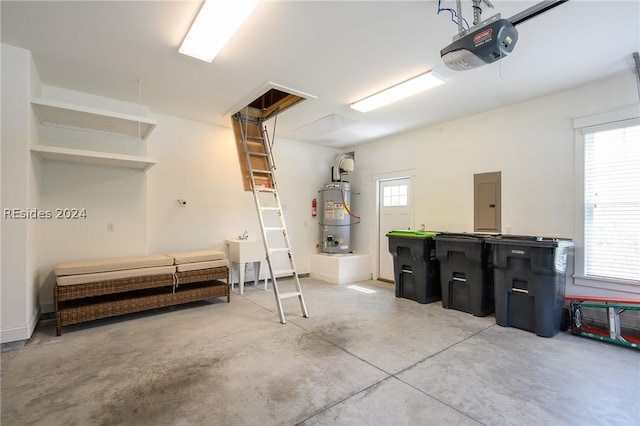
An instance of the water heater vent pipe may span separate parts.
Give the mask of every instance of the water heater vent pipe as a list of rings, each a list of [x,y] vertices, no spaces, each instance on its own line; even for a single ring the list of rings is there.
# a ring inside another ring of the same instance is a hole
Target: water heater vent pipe
[[[332,168],[332,182],[338,182],[342,181],[342,175],[351,173],[354,169],[354,153],[347,153],[339,154],[336,159]]]

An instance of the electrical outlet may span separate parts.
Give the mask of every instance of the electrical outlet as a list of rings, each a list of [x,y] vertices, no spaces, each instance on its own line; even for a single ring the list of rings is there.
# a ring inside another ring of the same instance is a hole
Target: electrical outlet
[[[114,232],[114,224],[110,222],[108,223],[107,224],[107,231],[110,232]]]

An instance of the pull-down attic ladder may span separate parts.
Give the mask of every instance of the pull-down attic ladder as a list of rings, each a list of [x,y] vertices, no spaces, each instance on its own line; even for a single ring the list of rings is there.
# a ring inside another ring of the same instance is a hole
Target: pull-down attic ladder
[[[259,219],[265,253],[281,323],[285,325],[286,319],[282,303],[283,299],[297,297],[304,317],[308,317],[308,314],[295,264],[290,241],[285,222],[282,206],[278,192],[274,173],[276,168],[272,152],[272,144],[268,136],[263,122],[305,99],[276,89],[271,89],[232,116],[232,122],[243,181],[244,191],[252,191]],[[293,276],[294,290],[280,293],[278,277]],[[288,264],[285,269],[275,269],[276,265]]]

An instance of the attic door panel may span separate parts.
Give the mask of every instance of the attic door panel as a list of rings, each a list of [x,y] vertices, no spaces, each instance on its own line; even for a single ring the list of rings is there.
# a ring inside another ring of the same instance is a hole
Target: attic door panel
[[[243,187],[245,191],[252,191],[251,182],[246,161],[246,156],[242,138],[242,134],[240,130],[240,124],[237,120],[233,120],[233,124],[238,157],[243,183]],[[268,163],[266,157],[250,156],[251,165],[254,170],[269,170]],[[263,141],[255,139],[248,139],[247,144],[249,151],[265,153]],[[261,136],[260,126],[251,124],[242,129],[250,136]],[[266,175],[257,175],[255,178],[257,185],[268,185],[271,181],[270,177]]]
[[[474,231],[485,232],[501,232],[501,172],[491,172],[491,173],[474,174]]]

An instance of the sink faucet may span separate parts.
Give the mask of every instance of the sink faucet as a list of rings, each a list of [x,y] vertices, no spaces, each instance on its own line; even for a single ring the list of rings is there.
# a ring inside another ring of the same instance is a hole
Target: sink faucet
[[[239,236],[239,240],[248,240],[248,231],[245,230],[243,234]]]

